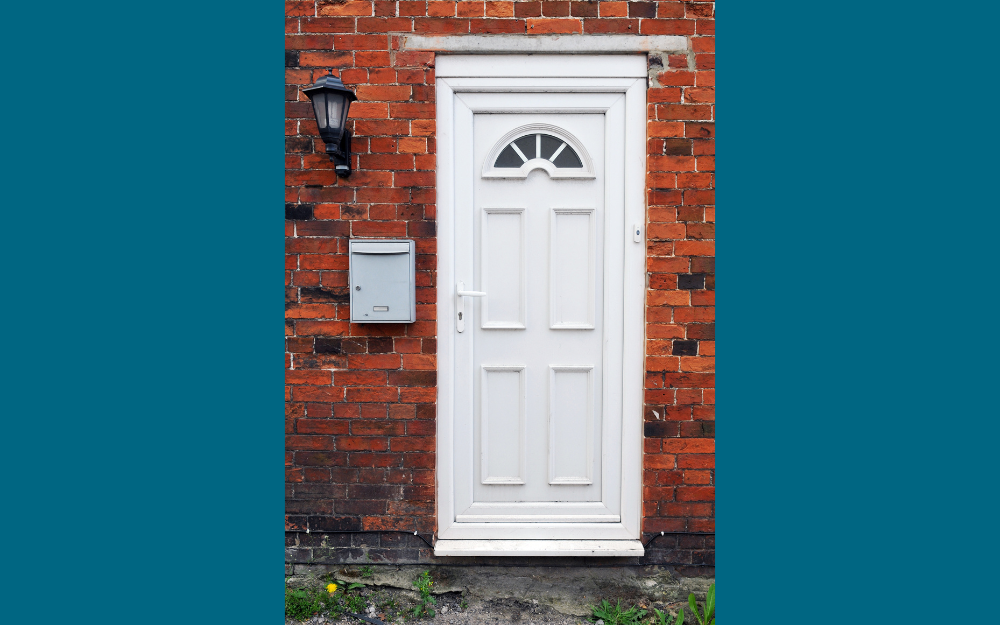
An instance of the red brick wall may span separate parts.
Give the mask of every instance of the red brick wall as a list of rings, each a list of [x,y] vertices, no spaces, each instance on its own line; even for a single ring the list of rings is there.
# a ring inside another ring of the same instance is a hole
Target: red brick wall
[[[435,120],[433,52],[399,52],[399,34],[553,33],[687,35],[691,51],[688,55],[650,55],[651,83],[648,93],[648,262],[644,492],[644,532],[714,532],[714,2],[652,2],[548,1],[484,2],[311,0],[286,2],[286,298],[287,302],[286,521],[288,529],[316,532],[386,529],[431,532],[435,529],[434,476],[436,369],[435,310]],[[349,324],[347,243],[350,236],[414,238],[417,246],[417,324]],[[354,174],[338,179],[319,139],[308,98],[300,92],[331,67],[360,98],[352,107]]]

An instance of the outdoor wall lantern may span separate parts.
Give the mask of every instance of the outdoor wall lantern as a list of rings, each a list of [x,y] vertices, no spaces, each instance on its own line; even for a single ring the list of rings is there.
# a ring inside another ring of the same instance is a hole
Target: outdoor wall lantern
[[[348,177],[351,173],[351,132],[345,128],[351,102],[357,99],[354,92],[345,87],[344,83],[329,70],[329,74],[320,78],[314,86],[302,90],[311,100],[320,135],[325,144],[327,153],[335,165],[336,174],[341,177]]]

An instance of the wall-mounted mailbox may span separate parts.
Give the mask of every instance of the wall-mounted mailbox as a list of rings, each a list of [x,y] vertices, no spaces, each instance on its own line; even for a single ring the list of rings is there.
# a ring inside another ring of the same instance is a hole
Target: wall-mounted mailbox
[[[415,245],[413,240],[353,239],[349,242],[350,304],[351,321],[355,323],[381,322],[386,323],[415,323]]]

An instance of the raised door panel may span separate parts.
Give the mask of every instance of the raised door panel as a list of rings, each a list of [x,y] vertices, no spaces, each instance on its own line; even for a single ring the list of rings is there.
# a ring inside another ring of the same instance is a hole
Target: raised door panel
[[[594,329],[596,301],[595,295],[596,287],[595,209],[563,208],[553,208],[551,212],[550,239],[550,328],[559,330]]]
[[[482,300],[481,327],[485,329],[525,329],[525,311],[526,305],[524,208],[484,208],[481,229],[481,277],[480,287],[488,296]]]
[[[594,365],[571,366],[550,366],[549,387],[549,483],[554,485],[563,484],[591,484],[593,480],[593,449],[595,404],[593,379]]]
[[[481,474],[483,484],[523,484],[525,472],[525,367],[511,366],[482,366],[481,389]]]

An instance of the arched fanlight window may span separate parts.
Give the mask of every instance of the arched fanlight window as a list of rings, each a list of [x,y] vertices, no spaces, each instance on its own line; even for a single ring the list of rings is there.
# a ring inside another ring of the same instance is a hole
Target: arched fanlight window
[[[494,168],[519,168],[525,163],[534,158],[542,158],[551,162],[558,168],[582,168],[582,162],[576,152],[564,141],[549,134],[536,133],[523,136],[513,141],[501,151],[494,163]]]
[[[483,170],[483,176],[489,178],[525,178],[533,169],[540,168],[546,170],[551,178],[595,178],[589,155],[576,138],[564,130],[547,124],[532,124],[515,129],[508,133],[497,143],[487,156]]]

